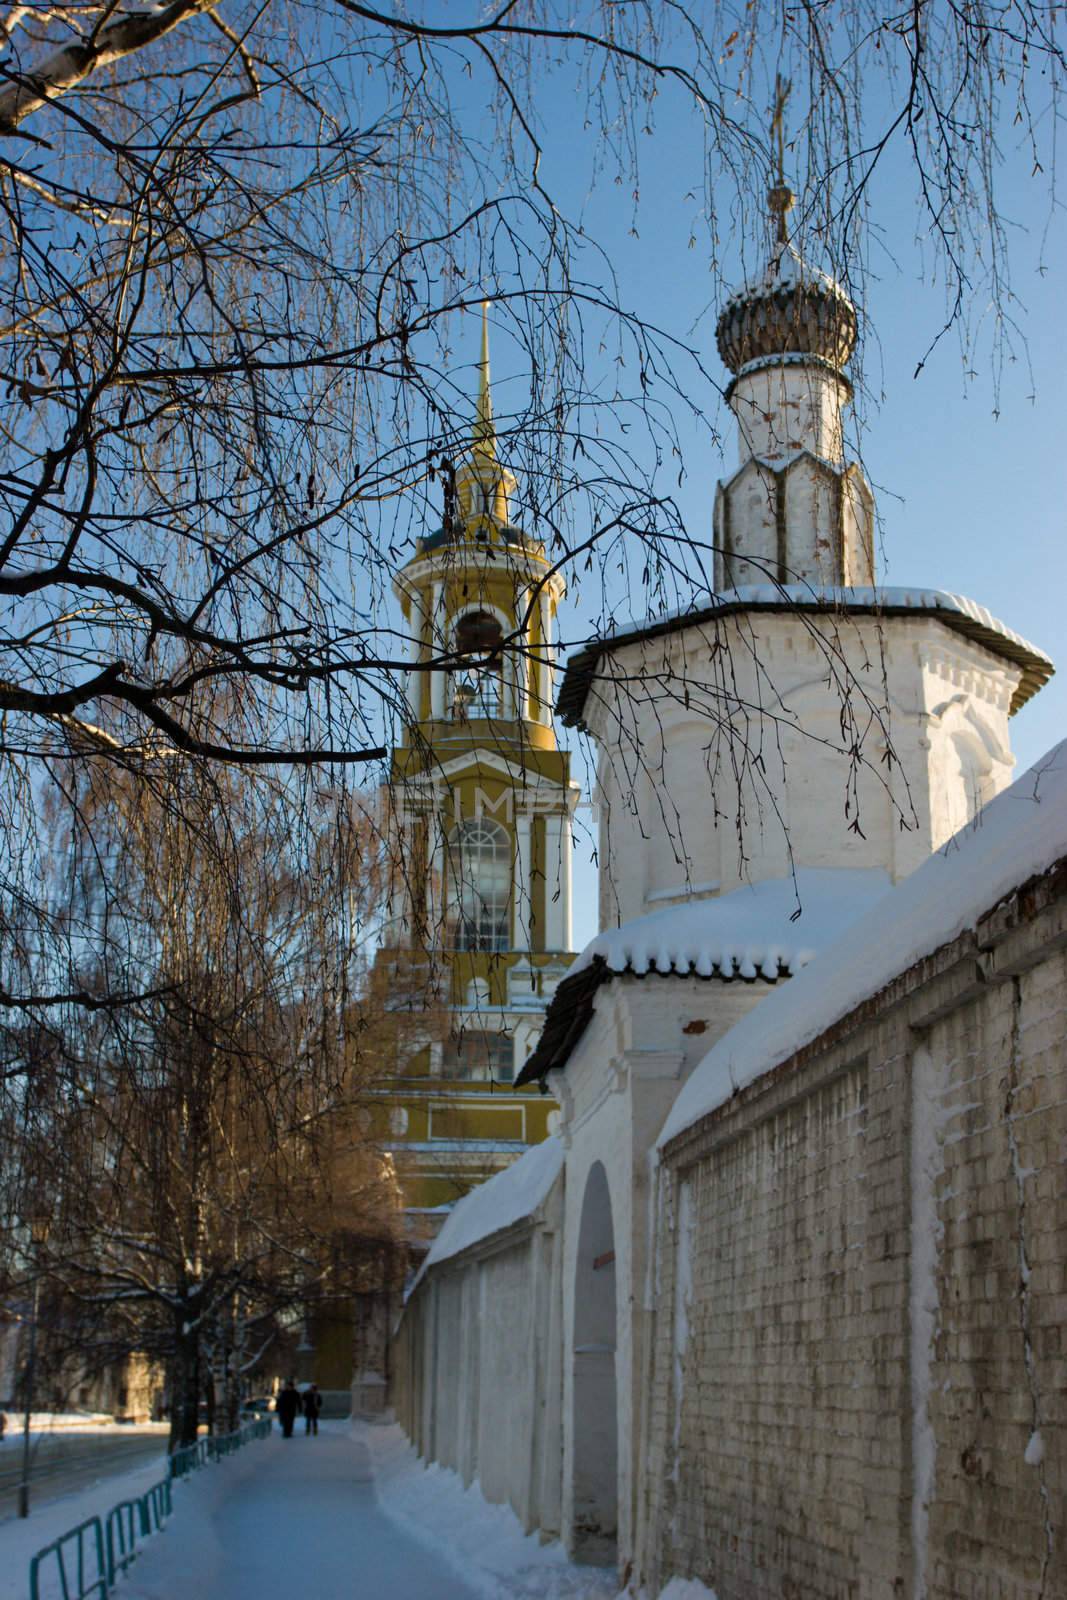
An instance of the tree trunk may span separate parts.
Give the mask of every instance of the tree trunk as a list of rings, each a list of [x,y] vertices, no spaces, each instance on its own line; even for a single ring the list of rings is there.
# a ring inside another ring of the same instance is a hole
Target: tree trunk
[[[170,1452],[196,1442],[198,1427],[199,1371],[199,1322],[188,1306],[181,1306],[176,1309],[174,1350],[171,1359],[171,1375],[170,1390],[172,1398],[169,1444]]]
[[[243,1369],[247,1350],[247,1327],[242,1296],[237,1294],[233,1310],[232,1345],[228,1353],[225,1372],[225,1403],[227,1428],[233,1432],[239,1427],[241,1419],[240,1412]]]

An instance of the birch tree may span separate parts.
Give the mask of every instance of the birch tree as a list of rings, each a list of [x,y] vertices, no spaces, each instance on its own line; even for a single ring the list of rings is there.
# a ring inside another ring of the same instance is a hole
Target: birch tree
[[[82,792],[80,806],[96,842],[114,847],[85,896],[100,892],[124,922],[153,988],[152,999],[95,1015],[72,1012],[64,1029],[23,1021],[8,1033],[8,1072],[2,1104],[10,1222],[5,1237],[9,1295],[24,1294],[36,1279],[46,1285],[54,1361],[77,1351],[79,1365],[107,1365],[136,1350],[165,1363],[172,1406],[172,1444],[195,1439],[199,1399],[207,1388],[224,1396],[227,1423],[235,1414],[242,1376],[286,1318],[309,1316],[319,1303],[343,1296],[358,1279],[363,1259],[396,1242],[399,1195],[366,1110],[385,1063],[374,1048],[366,951],[377,908],[378,833],[348,797],[324,791],[312,857],[295,852],[277,785],[185,761],[172,774],[169,813],[131,779],[102,793]],[[42,1211],[51,1219],[47,1236],[31,1254],[25,1246],[25,1219]],[[329,886],[350,884],[343,900]]]
[[[762,240],[764,192],[775,162],[767,127],[774,76],[792,79],[790,160],[801,196],[795,226],[862,300],[864,203],[881,164],[898,143],[910,156],[918,218],[950,286],[946,324],[964,322],[972,293],[993,306],[1001,337],[1011,330],[1010,262],[998,207],[997,137],[1013,121],[1051,183],[1064,66],[1058,11],[1026,0],[1010,8],[929,0],[898,13],[873,3],[666,6],[514,0],[480,13],[460,5],[406,13],[348,1],[15,5],[0,20],[0,457],[0,591],[8,605],[0,653],[0,819],[4,882],[0,1003],[122,1005],[145,984],[98,961],[90,983],[68,907],[42,905],[38,813],[72,806],[70,773],[91,754],[153,785],[166,761],[188,754],[239,765],[367,767],[384,752],[403,713],[404,651],[386,598],[388,579],[416,532],[433,518],[468,428],[466,373],[456,367],[459,314],[488,295],[529,368],[529,397],[502,421],[503,452],[524,468],[524,517],[572,579],[625,570],[648,610],[670,605],[707,579],[708,543],[684,527],[671,495],[678,461],[670,408],[709,406],[715,387],[687,339],[621,309],[608,264],[545,186],[540,91],[553,73],[587,102],[588,160],[640,199],[639,148],[667,94],[695,108],[705,142],[706,189],[693,204],[713,301],[731,239]]]

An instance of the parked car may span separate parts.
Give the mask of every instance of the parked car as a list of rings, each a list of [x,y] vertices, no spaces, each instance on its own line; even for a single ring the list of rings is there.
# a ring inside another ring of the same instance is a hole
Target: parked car
[[[241,1408],[242,1414],[265,1414],[273,1409],[273,1398],[269,1396],[247,1397],[242,1403]]]

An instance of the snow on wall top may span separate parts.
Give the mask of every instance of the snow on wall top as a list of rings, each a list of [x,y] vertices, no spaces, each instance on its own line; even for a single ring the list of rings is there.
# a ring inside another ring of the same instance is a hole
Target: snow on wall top
[[[428,1253],[415,1280],[416,1285],[430,1267],[459,1254],[471,1246],[531,1215],[546,1199],[562,1167],[564,1150],[558,1137],[550,1137],[526,1151],[516,1162],[467,1194],[455,1205]]]
[[[580,972],[599,955],[613,972],[697,974],[706,977],[776,980],[781,974],[797,972],[890,889],[889,876],[880,869],[798,868],[796,875],[745,885],[722,897],[657,910],[597,935],[576,959],[567,976]]]
[[[716,591],[706,600],[644,619],[621,622],[601,636],[603,642],[620,642],[630,633],[644,633],[650,625],[683,619],[691,613],[727,606],[825,606],[846,612],[850,609],[941,611],[962,615],[1051,664],[1047,655],[990,613],[987,609],[968,597],[940,590],[900,586],[877,587],[786,584],[767,582]]]
[[[657,1142],[659,1148],[727,1101],[734,1092],[780,1064],[926,956],[954,940],[1011,892],[1067,855],[1067,739],[1048,752],[1039,762],[824,952],[815,966],[763,1001],[718,1042],[691,1075],[674,1104]]]

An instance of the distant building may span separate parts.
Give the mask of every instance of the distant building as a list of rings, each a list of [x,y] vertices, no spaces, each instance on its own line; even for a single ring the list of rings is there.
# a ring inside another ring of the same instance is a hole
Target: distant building
[[[120,1421],[145,1422],[162,1418],[166,1408],[166,1379],[164,1363],[140,1350],[119,1354],[104,1349],[90,1353],[81,1348],[77,1321],[65,1319],[61,1301],[47,1301],[39,1312],[36,1337],[30,1337],[35,1308],[31,1299],[0,1305],[0,1412],[6,1413],[8,1427],[21,1425],[32,1361],[33,1371],[32,1412],[41,1417],[70,1414],[111,1416]]]
[[[432,1236],[450,1204],[545,1136],[554,1103],[533,1086],[516,1093],[515,1079],[534,1046],[547,1005],[570,964],[572,819],[578,793],[553,725],[555,616],[565,590],[540,541],[511,522],[516,477],[498,458],[491,400],[487,324],[484,316],[477,417],[469,457],[447,482],[443,527],[425,537],[393,583],[412,642],[408,716],[402,743],[394,750],[389,799],[393,856],[389,917],[378,968],[386,1005],[411,1018],[394,1081],[388,1083],[389,1141],[415,1238]]]

